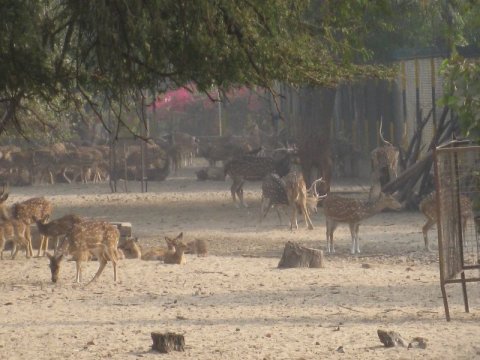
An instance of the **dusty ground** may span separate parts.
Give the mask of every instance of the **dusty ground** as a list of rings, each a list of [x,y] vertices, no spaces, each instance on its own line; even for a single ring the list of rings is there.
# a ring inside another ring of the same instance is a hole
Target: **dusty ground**
[[[187,239],[202,238],[209,242],[210,256],[203,258],[187,255],[187,264],[182,266],[136,260],[123,260],[119,266],[119,282],[113,283],[112,268],[108,265],[98,282],[86,287],[73,283],[75,267],[70,261],[63,265],[60,283],[51,284],[47,258],[24,259],[23,254],[15,260],[0,260],[0,359],[133,359],[137,358],[156,359],[161,356],[150,351],[152,331],[184,333],[187,351],[162,356],[169,359],[415,359],[480,359],[479,284],[469,284],[471,313],[464,313],[460,286],[450,285],[448,289],[452,321],[445,322],[436,252],[424,253],[421,231],[424,216],[415,212],[387,212],[367,220],[360,228],[362,255],[350,256],[350,237],[348,227],[342,224],[335,232],[337,255],[327,255],[324,269],[276,269],[286,241],[295,240],[308,247],[325,248],[324,218],[321,212],[313,217],[315,229],[289,232],[286,217],[281,227],[273,211],[257,231],[260,182],[247,183],[245,190],[250,209],[237,209],[230,203],[229,182],[196,182],[192,169],[186,169],[162,183],[149,183],[149,193],[140,193],[138,184],[129,183],[129,193],[110,194],[108,184],[46,185],[10,189],[10,203],[43,194],[55,204],[54,217],[72,212],[88,216],[132,223],[134,233],[144,246],[164,243],[163,237],[183,231]],[[420,336],[428,339],[428,349],[384,348],[378,340],[377,329],[396,330],[408,340]],[[357,183],[335,182],[334,191],[351,192],[365,191]],[[91,262],[85,265],[84,278],[92,277],[99,263]],[[437,235],[432,231],[433,243]]]

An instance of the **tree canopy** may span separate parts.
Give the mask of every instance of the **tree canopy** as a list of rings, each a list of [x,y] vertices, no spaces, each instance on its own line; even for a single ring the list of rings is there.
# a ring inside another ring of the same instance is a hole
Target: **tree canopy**
[[[368,74],[376,76],[384,75],[384,69],[350,61],[358,52],[335,27],[343,25],[346,30],[350,21],[357,14],[336,18],[325,15],[321,23],[308,21],[309,2],[305,0],[227,0],[207,1],[168,0],[150,1],[126,0],[43,0],[39,1],[17,0],[1,0],[0,7],[2,30],[0,34],[0,132],[11,129],[14,124],[19,131],[32,125],[27,119],[41,118],[35,107],[41,104],[46,111],[59,111],[73,105],[79,110],[86,102],[99,115],[102,106],[127,106],[129,99],[138,99],[146,89],[156,93],[192,82],[202,91],[209,92],[214,86],[224,91],[232,87],[257,85],[271,89],[274,80],[294,84],[314,84],[333,87],[338,81]],[[321,1],[321,8],[347,13],[349,2]]]
[[[154,1],[118,0],[0,0],[0,132],[42,132],[57,124],[59,114],[70,122],[87,107],[101,119],[103,108],[111,109],[118,123],[122,121],[122,112],[146,98],[145,91],[155,94],[190,83],[209,95],[215,87],[224,92],[233,87],[257,85],[272,90],[275,81],[293,84],[309,84],[332,87],[340,82],[364,76],[384,77],[393,74],[377,62],[385,60],[389,51],[395,47],[444,42],[479,41],[478,12],[472,4],[476,1],[464,2],[449,0],[427,1],[397,0],[311,0],[158,0]]]

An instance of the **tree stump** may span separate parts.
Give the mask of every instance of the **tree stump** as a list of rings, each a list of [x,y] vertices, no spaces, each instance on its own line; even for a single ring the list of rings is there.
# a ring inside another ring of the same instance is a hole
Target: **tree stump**
[[[377,331],[378,336],[380,340],[384,345],[386,347],[392,347],[401,346],[406,347],[409,345],[408,344],[398,332],[392,331],[386,331],[379,329]]]
[[[294,242],[288,241],[285,246],[283,254],[278,266],[280,268],[310,267],[311,268],[320,268],[324,267],[324,263],[323,252],[322,250],[307,248],[300,245]]]
[[[171,333],[171,332],[161,334],[163,333],[152,332],[151,335],[153,342],[152,349],[159,352],[164,353],[168,353],[173,350],[178,351],[184,351],[185,343],[184,336],[180,334]]]

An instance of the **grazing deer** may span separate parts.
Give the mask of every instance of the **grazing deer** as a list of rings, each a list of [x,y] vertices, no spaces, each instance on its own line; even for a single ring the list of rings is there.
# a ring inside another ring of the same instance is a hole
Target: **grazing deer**
[[[184,252],[187,254],[197,254],[198,257],[206,257],[208,254],[208,246],[206,241],[202,239],[196,239],[192,241],[191,241],[186,244],[188,249]]]
[[[183,232],[176,237],[172,239],[172,238],[165,237],[167,244],[172,244],[174,249],[166,252],[164,259],[164,264],[185,264],[186,262],[184,255],[185,250],[189,247],[182,241],[183,237]]]
[[[88,260],[92,255],[99,260],[100,265],[94,277],[87,285],[96,280],[100,275],[104,269],[108,261],[112,261],[114,273],[114,282],[117,278],[117,273],[116,268],[118,257],[117,250],[120,234],[117,227],[104,221],[86,220],[85,221],[75,224],[67,235],[61,248],[58,255],[53,256],[47,253],[50,260],[50,266],[52,277],[52,283],[57,281],[61,263],[64,256],[65,251],[71,254],[76,263],[76,282],[81,282],[82,274],[81,263]]]
[[[430,251],[428,236],[428,232],[431,227],[437,223],[437,208],[436,195],[434,191],[428,195],[420,202],[419,207],[420,211],[424,214],[427,219],[427,221],[422,228],[425,246],[425,250]],[[470,199],[464,195],[460,195],[460,214],[462,225],[462,229],[463,235],[465,238],[466,223],[469,218],[473,218],[473,214],[472,203]]]
[[[5,220],[15,219],[23,222],[26,226],[25,237],[28,242],[28,248],[29,256],[33,256],[33,251],[30,230],[30,224],[39,219],[45,218],[46,215],[51,215],[53,208],[51,202],[42,197],[32,198],[22,202],[13,204],[9,209],[4,205],[9,195],[4,186],[0,194],[0,216]],[[43,236],[41,236],[41,242],[43,242]],[[38,257],[40,253],[40,249],[39,248]]]
[[[55,243],[54,254],[56,254],[58,250],[59,240],[67,235],[72,229],[74,224],[77,224],[84,220],[83,218],[77,215],[73,214],[69,214],[60,218],[47,222],[49,218],[49,214],[40,220],[35,221],[39,232],[42,236],[42,240],[39,247],[39,255],[43,249],[43,256],[48,250],[48,244],[49,238],[55,238]]]
[[[13,219],[10,220],[4,220],[0,225],[0,257],[3,261],[3,255],[4,249],[6,242],[11,241],[13,242],[13,245],[11,254],[11,258],[14,259],[18,251],[19,247],[25,247],[26,257],[29,258],[28,246],[28,242],[25,236],[26,229],[27,225],[20,221]]]
[[[327,252],[334,253],[335,251],[333,240],[333,235],[338,223],[348,223],[350,229],[352,240],[351,254],[360,253],[359,240],[359,226],[362,221],[378,213],[387,208],[397,210],[401,208],[401,204],[392,196],[388,194],[380,193],[377,198],[370,200],[366,200],[340,197],[329,193],[323,203],[323,206],[326,219]]]
[[[378,179],[373,180],[379,180],[382,187],[387,183],[392,180],[397,178],[398,163],[399,157],[399,149],[384,139],[382,132],[382,120],[380,123],[379,133],[380,139],[382,144],[371,152],[371,156],[372,172]]]
[[[291,149],[276,149],[272,157],[259,157],[250,155],[246,155],[240,158],[229,161],[225,166],[225,175],[229,175],[233,179],[233,183],[231,187],[231,193],[234,204],[237,205],[236,196],[240,200],[240,204],[245,207],[248,207],[243,198],[243,185],[246,180],[260,180],[270,173],[275,173],[281,176],[285,176],[290,170],[291,157],[295,150]]]

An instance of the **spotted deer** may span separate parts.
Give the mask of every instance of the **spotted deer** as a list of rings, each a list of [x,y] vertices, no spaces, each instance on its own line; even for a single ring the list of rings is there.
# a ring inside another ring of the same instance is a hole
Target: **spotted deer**
[[[236,197],[238,197],[241,205],[245,207],[248,207],[243,198],[243,185],[246,180],[260,180],[270,173],[275,173],[281,176],[285,176],[290,171],[291,157],[295,153],[295,149],[276,149],[273,153],[272,157],[259,157],[251,155],[246,155],[236,159],[227,162],[224,169],[225,175],[229,175],[233,181],[231,188],[231,194],[233,202],[237,207]]]
[[[287,185],[285,180],[289,178],[290,172],[286,177],[281,178],[276,174],[270,174],[265,177],[262,182],[262,197],[260,214],[257,226],[258,227],[266,216],[272,207],[276,209],[279,220],[281,224],[281,217],[278,208],[283,207],[288,208],[290,204],[286,189]],[[323,179],[317,179],[312,184],[310,188],[306,191],[305,206],[308,215],[317,212],[317,208],[318,202],[325,196],[319,196],[317,190],[317,183],[321,183]],[[303,202],[301,201],[304,197],[298,197],[296,203],[292,203],[292,208],[294,204],[294,207],[303,214],[302,208]],[[296,220],[296,213],[295,215],[295,222]],[[293,225],[291,222],[291,229]]]
[[[382,187],[387,183],[397,178],[397,174],[399,157],[399,149],[384,139],[382,132],[382,120],[380,123],[379,133],[380,139],[382,144],[371,152],[371,158],[372,172],[377,179],[373,180],[379,180]]]
[[[49,238],[54,238],[55,241],[54,254],[56,254],[58,250],[58,246],[61,239],[65,237],[72,229],[74,225],[80,223],[85,219],[77,215],[73,214],[69,214],[49,222],[48,223],[49,215],[47,215],[43,218],[35,221],[39,232],[43,237],[44,241],[40,242],[39,253],[43,250],[44,256],[48,249],[48,244]]]
[[[44,218],[52,213],[53,209],[51,202],[42,197],[31,198],[25,201],[13,204],[9,209],[4,205],[9,195],[4,186],[0,194],[0,216],[5,220],[14,219],[23,222],[26,226],[25,237],[28,242],[28,250],[29,256],[33,256],[33,251],[30,230],[30,225],[38,219]],[[41,236],[41,242],[44,242],[43,236]],[[40,249],[39,249],[37,257],[40,253]]]
[[[307,204],[309,198],[314,205],[316,205],[321,198],[316,192],[316,184],[323,181],[321,178],[313,182],[308,193],[307,190],[305,181],[301,172],[297,171],[292,171],[284,177],[285,184],[285,188],[291,213],[290,220],[290,229],[293,230],[293,228],[298,229],[297,215],[298,209],[303,214],[306,225],[309,230],[313,230],[313,225],[311,221]],[[312,194],[312,189],[315,192]]]
[[[324,212],[326,220],[327,252],[334,253],[335,251],[333,240],[333,235],[338,223],[347,223],[350,229],[352,241],[351,254],[360,253],[359,240],[359,227],[361,222],[366,219],[373,216],[378,213],[387,208],[394,210],[399,210],[402,206],[392,195],[386,194],[381,192],[378,197],[370,200],[359,199],[342,197],[334,194],[328,194],[323,203]]]
[[[117,278],[117,263],[118,259],[117,250],[120,234],[117,227],[105,221],[90,220],[86,220],[76,224],[75,223],[63,242],[57,255],[53,255],[47,254],[50,260],[50,266],[52,278],[52,282],[57,282],[60,269],[64,254],[68,252],[76,263],[76,278],[75,280],[78,284],[82,279],[82,262],[87,261],[92,255],[99,260],[100,265],[94,277],[89,281],[87,285],[96,280],[102,273],[108,261],[112,261],[114,273],[114,282]]]
[[[142,250],[141,260],[158,260],[162,261],[164,260],[167,253],[174,253],[175,251],[173,240],[168,237],[164,237],[167,244],[167,248],[163,247],[153,247],[148,249]]]
[[[173,249],[168,251],[165,255],[164,260],[164,264],[185,264],[186,262],[184,255],[185,252],[188,248],[187,244],[182,241],[183,237],[183,232],[173,238],[165,237],[167,244],[173,245]]]
[[[20,221],[13,219],[8,220],[3,220],[0,224],[0,257],[3,261],[3,255],[5,244],[9,241],[13,242],[11,257],[13,259],[15,258],[19,248],[21,247],[25,248],[26,257],[29,258],[30,256],[28,250],[28,242],[25,236],[26,229],[27,225]]]
[[[428,195],[420,202],[419,207],[420,211],[423,213],[427,220],[422,229],[423,236],[424,238],[425,250],[429,251],[430,249],[428,237],[428,232],[437,222],[437,207],[436,194],[437,193],[433,192]],[[469,218],[473,218],[473,212],[472,203],[470,199],[464,195],[460,195],[460,214],[462,225],[463,236],[465,237],[466,224]]]

